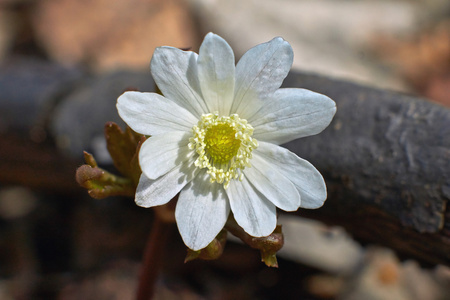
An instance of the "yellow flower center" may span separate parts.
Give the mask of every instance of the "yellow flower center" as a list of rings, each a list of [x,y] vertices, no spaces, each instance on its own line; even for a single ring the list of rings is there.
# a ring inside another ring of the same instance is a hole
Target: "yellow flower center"
[[[220,123],[212,126],[206,130],[205,139],[206,150],[210,157],[210,160],[217,164],[223,164],[229,162],[237,153],[240,147],[241,141],[235,137],[236,131],[228,124],[224,123]]]
[[[210,181],[213,182],[223,183],[226,189],[232,179],[243,179],[243,175],[242,171],[247,167],[251,167],[250,160],[252,156],[252,152],[258,145],[258,141],[250,136],[253,134],[253,127],[244,119],[240,119],[236,113],[229,116],[219,116],[217,112],[213,114],[203,114],[197,125],[192,128],[193,135],[190,139],[189,148],[197,151],[198,157],[195,162],[195,166],[202,168],[208,168],[207,172],[210,176]]]

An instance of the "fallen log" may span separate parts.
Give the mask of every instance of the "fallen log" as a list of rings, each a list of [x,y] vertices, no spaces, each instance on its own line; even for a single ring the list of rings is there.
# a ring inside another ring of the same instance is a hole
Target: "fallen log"
[[[333,121],[325,131],[318,135],[293,141],[284,146],[314,164],[326,178],[329,195],[324,207],[314,211],[300,210],[300,215],[323,220],[331,224],[340,224],[359,239],[388,246],[406,255],[415,257],[425,262],[450,265],[450,209],[446,207],[450,196],[450,109],[423,99],[394,92],[365,87],[357,84],[306,74],[293,73],[283,82],[286,87],[301,87],[328,95],[337,102],[337,112]]]
[[[415,97],[363,86],[353,83],[307,74],[292,72],[285,81],[284,86],[310,89],[327,95],[336,101],[338,108],[336,116],[330,126],[321,134],[288,143],[286,147],[313,163],[323,174],[327,182],[329,197],[324,206],[317,210],[300,210],[297,214],[343,226],[359,240],[388,246],[409,257],[434,264],[439,263],[450,265],[450,209],[446,208],[450,197],[450,109]],[[59,193],[72,193],[75,187],[74,175],[76,162],[66,157],[67,165],[63,163],[64,159],[51,144],[27,141],[18,138],[38,125],[51,140],[62,141],[60,150],[72,154],[77,162],[81,163],[82,149],[90,150],[103,133],[103,123],[109,120],[119,120],[115,108],[115,99],[126,89],[134,86],[143,91],[149,91],[152,83],[149,73],[125,72],[93,77],[89,81],[81,80],[79,75],[56,68],[55,77],[46,69],[46,77],[42,78],[42,68],[52,67],[45,62],[31,64],[27,61],[0,68],[0,88],[3,92],[0,98],[2,134],[0,171],[0,182],[52,189],[60,187]],[[25,85],[27,89],[17,89]]]

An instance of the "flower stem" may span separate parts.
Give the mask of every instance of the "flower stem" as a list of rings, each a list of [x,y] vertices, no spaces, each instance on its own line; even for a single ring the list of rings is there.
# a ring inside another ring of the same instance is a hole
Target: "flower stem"
[[[277,225],[273,233],[268,236],[264,237],[252,237],[241,228],[236,222],[234,218],[230,216],[227,221],[225,228],[231,233],[253,248],[260,250],[262,261],[268,266],[277,268],[278,264],[276,256],[277,251],[283,247],[284,243],[284,238],[282,232],[281,226]]]
[[[162,261],[165,246],[168,238],[168,234],[170,227],[170,223],[165,222],[156,214],[149,238],[145,247],[142,267],[140,275],[138,289],[136,299],[139,300],[148,300],[153,298],[156,286],[156,280],[158,276]]]

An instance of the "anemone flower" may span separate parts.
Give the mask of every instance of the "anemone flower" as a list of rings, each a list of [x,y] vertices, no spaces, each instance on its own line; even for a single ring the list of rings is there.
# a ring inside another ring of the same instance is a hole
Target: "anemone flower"
[[[260,237],[271,235],[277,224],[276,208],[286,211],[294,211],[301,207],[311,209],[322,206],[327,196],[326,187],[322,176],[312,164],[279,145],[303,137],[317,134],[329,125],[336,111],[336,104],[328,97],[308,90],[295,88],[279,88],[291,67],[293,60],[293,51],[289,43],[279,37],[254,47],[244,54],[236,65],[232,49],[224,39],[210,32],[205,37],[198,54],[167,46],[156,48],[151,61],[151,72],[155,82],[164,96],[156,93],[126,92],[117,101],[118,114],[135,132],[150,136],[142,145],[139,155],[139,161],[142,172],[135,199],[138,206],[151,207],[166,204],[179,193],[175,216],[178,228],[185,244],[194,251],[207,246],[223,228],[231,211],[237,223],[251,236]]]

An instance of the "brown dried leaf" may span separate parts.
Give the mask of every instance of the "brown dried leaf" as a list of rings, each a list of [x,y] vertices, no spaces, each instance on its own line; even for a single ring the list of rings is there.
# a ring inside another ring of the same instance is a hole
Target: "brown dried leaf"
[[[197,41],[193,22],[188,8],[183,0],[165,0],[143,1],[139,0],[117,1],[113,3],[108,0],[77,1],[69,0],[48,0],[46,1],[37,1],[36,6],[33,10],[33,25],[40,42],[52,58],[64,64],[87,63],[97,70],[102,71],[126,67],[143,69],[147,67],[154,49],[162,45],[169,45],[182,47],[196,45]]]
[[[374,44],[375,51],[381,58],[386,63],[391,66],[411,85],[420,93],[425,96],[444,104],[449,105],[448,83],[448,79],[450,75],[450,20],[445,20],[438,23],[434,26],[418,33],[414,36],[404,37],[401,40],[396,37],[379,37]]]

